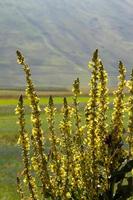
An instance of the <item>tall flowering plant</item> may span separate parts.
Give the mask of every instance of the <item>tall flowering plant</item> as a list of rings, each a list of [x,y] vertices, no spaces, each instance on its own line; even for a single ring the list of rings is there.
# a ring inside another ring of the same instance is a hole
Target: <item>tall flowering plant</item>
[[[22,94],[20,97],[15,111],[18,116],[19,132],[19,144],[22,149],[23,171],[17,175],[17,189],[21,200],[65,200],[69,199],[76,200],[124,200],[133,198],[133,179],[132,175],[133,165],[133,70],[130,81],[125,81],[126,69],[123,63],[119,61],[119,80],[118,87],[114,94],[114,99],[112,117],[110,122],[107,113],[110,108],[109,97],[107,85],[108,77],[103,64],[99,56],[98,49],[94,53],[91,60],[88,65],[92,74],[90,81],[89,88],[88,102],[84,110],[84,118],[80,106],[79,97],[81,93],[79,77],[74,81],[72,89],[73,95],[73,104],[69,105],[66,96],[63,100],[63,106],[59,112],[62,117],[56,128],[56,120],[57,110],[54,104],[54,98],[50,96],[48,104],[45,108],[46,118],[48,126],[47,132],[49,135],[49,141],[47,146],[45,136],[46,132],[42,127],[41,116],[40,118],[41,110],[39,106],[39,100],[33,83],[31,77],[31,71],[21,52],[17,51],[17,60],[24,70],[27,85],[26,90],[26,95],[29,100],[31,109],[31,120],[32,128],[31,132],[26,131],[25,123],[25,111]],[[128,102],[124,102],[125,93],[124,92],[126,85],[129,89]],[[124,116],[128,110],[128,114],[127,131],[124,125]]]

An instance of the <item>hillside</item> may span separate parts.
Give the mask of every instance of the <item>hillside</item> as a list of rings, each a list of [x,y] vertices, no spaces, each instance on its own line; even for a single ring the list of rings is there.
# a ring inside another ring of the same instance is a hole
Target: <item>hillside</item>
[[[16,63],[16,57],[15,53],[16,49],[21,50],[26,57],[27,62],[31,65],[34,79],[37,86],[42,88],[47,87],[67,88],[71,86],[73,79],[79,76],[83,87],[88,83],[88,78],[89,72],[87,68],[87,64],[93,52],[96,48],[99,48],[101,57],[103,59],[110,76],[110,85],[116,84],[117,66],[118,60],[121,59],[127,67],[128,75],[133,65],[133,36],[133,0],[109,0],[111,1],[103,0],[70,0],[29,0],[25,1],[15,0],[0,0],[0,25],[1,29],[0,38],[0,88],[20,87],[24,86],[24,79],[22,71]]]

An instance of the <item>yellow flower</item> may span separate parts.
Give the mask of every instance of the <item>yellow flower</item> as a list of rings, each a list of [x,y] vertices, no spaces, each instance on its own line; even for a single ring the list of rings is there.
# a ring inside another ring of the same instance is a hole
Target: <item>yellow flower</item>
[[[68,192],[67,191],[66,196],[69,200],[71,197],[71,196],[70,192]]]

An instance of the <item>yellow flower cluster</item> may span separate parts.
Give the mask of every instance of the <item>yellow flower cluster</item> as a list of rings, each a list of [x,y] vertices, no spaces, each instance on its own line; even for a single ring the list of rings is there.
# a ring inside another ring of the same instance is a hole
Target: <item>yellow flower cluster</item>
[[[129,117],[128,130],[128,135],[126,139],[128,144],[128,153],[129,159],[132,159],[133,157],[133,71],[132,69],[131,78],[127,85],[129,89],[130,95],[128,103],[128,110],[127,108]]]
[[[15,111],[16,111],[16,114],[19,115],[19,121],[20,128],[19,132],[20,136],[19,140],[22,147],[23,157],[24,169],[23,173],[24,177],[24,181],[28,186],[30,194],[31,199],[36,200],[38,199],[37,196],[35,180],[33,176],[31,174],[30,156],[29,154],[30,152],[30,144],[29,137],[25,129],[24,109],[23,103],[23,99],[22,94],[19,99],[19,102]],[[20,185],[20,180],[18,176],[17,180],[19,193],[21,194],[21,199],[23,199],[22,193]]]
[[[113,163],[110,169],[112,171],[114,167],[119,167],[123,160],[123,158],[125,151],[122,147],[123,143],[124,123],[123,125],[123,123],[125,107],[124,104],[124,98],[125,94],[124,93],[124,89],[126,85],[126,81],[125,79],[126,73],[126,69],[122,62],[120,60],[119,65],[119,74],[121,74],[117,77],[119,78],[118,89],[114,94],[115,96],[113,104],[114,104],[114,108],[112,116],[112,147],[110,151],[110,156],[112,159],[112,163]]]
[[[121,191],[130,198],[132,193],[131,184],[123,186],[123,180],[127,178],[127,182],[133,179],[130,177],[126,177],[126,174],[132,170],[133,156],[133,70],[132,72],[130,81],[126,83],[125,76],[126,70],[122,62],[119,63],[119,79],[118,88],[115,93],[113,113],[111,122],[108,123],[107,112],[110,106],[107,85],[108,78],[101,59],[99,58],[98,49],[96,49],[88,66],[90,68],[92,75],[90,80],[88,101],[84,111],[84,117],[82,117],[82,106],[79,101],[79,97],[81,93],[80,88],[80,82],[78,77],[74,82],[72,87],[73,97],[73,104],[69,105],[66,96],[63,100],[63,105],[60,111],[60,122],[56,120],[57,110],[54,104],[54,99],[50,95],[48,104],[44,110],[48,127],[47,134],[49,136],[48,143],[44,136],[40,114],[41,114],[41,110],[39,106],[39,99],[35,90],[31,77],[31,72],[29,67],[25,62],[24,56],[17,50],[17,61],[23,68],[25,74],[27,86],[26,89],[26,96],[29,100],[31,109],[31,120],[32,128],[31,133],[27,132],[25,128],[25,113],[22,96],[20,96],[18,104],[15,111],[18,116],[19,133],[20,137],[18,142],[22,149],[22,156],[24,168],[20,176],[17,177],[17,185],[21,200],[39,200],[43,199],[48,200],[97,200],[116,199]],[[128,129],[126,135],[124,135],[125,129],[123,121],[125,112],[124,95],[124,90],[126,85],[128,86],[130,95],[128,103],[128,117],[129,115]],[[125,151],[124,143],[128,147]],[[125,188],[128,188],[128,193],[125,192]],[[28,192],[24,189],[28,188]],[[126,143],[124,139],[126,136]]]

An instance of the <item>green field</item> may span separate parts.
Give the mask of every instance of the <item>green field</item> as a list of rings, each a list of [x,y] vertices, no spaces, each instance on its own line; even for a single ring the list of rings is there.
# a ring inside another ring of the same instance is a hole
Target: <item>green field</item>
[[[3,200],[15,200],[19,199],[17,195],[16,188],[16,177],[18,171],[19,173],[21,166],[21,153],[20,149],[17,145],[18,133],[18,125],[16,124],[17,118],[14,111],[18,101],[17,98],[9,98],[5,97],[0,99],[0,156],[1,154],[0,163],[0,170],[1,174],[0,181],[0,199]],[[48,102],[48,98],[47,97],[43,97],[40,101],[42,110],[41,118],[42,118],[44,133],[47,138],[48,136],[46,132],[47,132],[47,125],[45,113],[43,111],[44,108]],[[28,102],[29,101],[25,100],[26,108],[26,114],[25,116],[27,124],[27,128],[29,131],[31,127],[29,121],[30,123],[30,110],[28,106]],[[59,97],[55,97],[55,104],[57,104],[57,107],[62,107],[59,105],[63,103],[63,98]],[[82,103],[86,102],[88,98],[86,97],[81,97],[80,100]],[[72,97],[68,97],[68,102],[72,104]],[[57,121],[58,122],[61,117],[58,113],[56,117]]]
[[[14,111],[18,101],[15,97],[10,99],[10,98],[5,97],[0,99],[0,157],[1,155],[0,162],[0,170],[1,174],[0,179],[0,200],[15,200],[19,199],[17,195],[16,188],[16,177],[18,171],[19,173],[21,166],[21,151],[19,147],[17,146],[18,132],[18,125],[16,124],[17,118]],[[42,110],[41,117],[43,124],[43,128],[46,140],[48,137],[47,124],[46,117],[44,112],[44,108],[48,102],[48,97],[41,97],[40,102]],[[61,116],[58,111],[60,110],[62,102],[63,102],[63,97],[56,97],[55,96],[54,101],[58,109],[57,110],[56,121],[57,125],[58,123],[61,118]],[[30,111],[27,100],[25,100],[26,108],[26,114],[25,116],[26,120],[26,124],[27,130],[31,130],[30,119]],[[88,97],[80,97],[79,100],[81,103],[81,112],[83,115],[83,105],[88,101]],[[108,120],[110,119],[112,110],[112,106],[110,106],[110,108],[108,111]],[[72,103],[72,97],[68,97],[68,101],[71,105]],[[111,104],[112,105],[113,96],[110,96],[110,100]],[[125,120],[125,125],[126,123],[127,117]],[[125,99],[127,102],[127,97]],[[83,120],[84,122],[84,118],[83,116]],[[57,132],[59,131],[58,129]]]
[[[0,99],[0,105],[5,106],[10,105],[8,106],[15,105],[13,106],[17,105],[18,100],[15,98],[11,98],[13,99]],[[57,104],[62,104],[63,100],[63,98],[59,97],[55,97],[54,99],[54,103]],[[48,104],[48,97],[44,97],[40,99],[40,104],[44,105],[42,104]],[[88,97],[80,97],[79,100],[81,103],[86,103],[88,99]],[[68,103],[72,103],[73,98],[71,97],[66,98],[68,99]],[[28,105],[29,103],[27,99],[25,101],[25,105]]]

